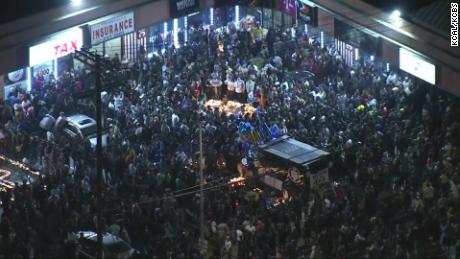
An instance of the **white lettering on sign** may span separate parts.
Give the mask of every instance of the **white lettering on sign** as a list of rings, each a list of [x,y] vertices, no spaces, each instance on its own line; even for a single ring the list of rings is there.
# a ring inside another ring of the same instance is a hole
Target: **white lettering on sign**
[[[458,35],[458,3],[451,3],[451,46],[454,47],[458,47],[458,40],[459,42]]]
[[[82,39],[82,32],[80,28],[75,28],[63,32],[51,37],[49,40],[43,43],[33,46],[29,48],[29,66],[35,66],[69,54],[81,48],[83,40]]]
[[[134,13],[130,13],[125,15],[116,17],[102,22],[94,25],[90,26],[91,40],[91,45],[96,45],[103,42],[132,32],[135,30]]]
[[[177,1],[176,6],[178,11],[181,11],[187,8],[193,7],[195,4],[195,0],[183,0],[178,2]]]
[[[57,45],[54,47],[55,51],[55,56],[69,54],[67,53],[72,52],[78,49],[78,40],[72,40],[69,42],[65,42],[62,44]]]

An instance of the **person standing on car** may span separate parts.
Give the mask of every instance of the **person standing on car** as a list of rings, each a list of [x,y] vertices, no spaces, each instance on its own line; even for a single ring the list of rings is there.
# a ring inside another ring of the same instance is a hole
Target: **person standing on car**
[[[60,114],[58,118],[56,120],[54,130],[55,128],[55,132],[61,132],[59,131],[63,129],[62,128],[67,124],[67,118],[64,113],[65,112],[60,112]]]

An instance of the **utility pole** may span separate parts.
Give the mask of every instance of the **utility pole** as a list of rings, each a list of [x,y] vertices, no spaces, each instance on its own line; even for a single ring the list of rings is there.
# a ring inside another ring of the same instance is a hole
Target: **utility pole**
[[[95,72],[95,89],[90,89],[76,98],[95,97],[96,111],[96,193],[97,217],[97,258],[103,258],[103,233],[105,224],[103,222],[103,190],[104,184],[102,181],[102,133],[103,135],[102,122],[101,93],[103,91],[110,91],[116,88],[115,85],[120,85],[128,89],[129,89],[124,77],[120,77],[119,68],[103,59],[96,53],[92,53],[85,49],[74,52],[74,58],[86,65],[92,68]]]
[[[201,242],[204,242],[204,190],[203,192],[204,185],[203,168],[204,166],[203,151],[202,132],[201,117],[199,120],[199,151],[200,153],[199,158],[200,162],[199,164],[200,190],[200,236]]]
[[[101,92],[101,85],[100,56],[96,55],[95,59],[96,79],[96,83],[95,87],[96,93],[95,95],[96,99],[96,132],[97,136],[96,149],[96,170],[97,174],[96,185],[97,212],[97,258],[102,259],[103,257],[103,232],[102,211],[102,207],[103,203],[102,198],[102,159],[101,139],[102,135],[102,125]]]

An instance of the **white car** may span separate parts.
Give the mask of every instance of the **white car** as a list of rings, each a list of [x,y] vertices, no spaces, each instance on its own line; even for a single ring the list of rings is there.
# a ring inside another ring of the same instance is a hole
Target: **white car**
[[[84,139],[89,139],[92,148],[95,149],[97,140],[96,135],[96,121],[88,116],[80,114],[75,115],[67,116],[67,124],[64,128],[63,131],[71,137],[79,136]],[[101,145],[104,149],[107,145],[108,141],[108,134],[104,133],[101,137],[102,142]]]
[[[132,248],[129,244],[119,237],[114,235],[110,233],[103,233],[103,258],[110,258],[123,259],[131,257],[135,253],[135,249]],[[86,258],[97,258],[97,234],[92,231],[78,231],[77,234],[79,245],[78,253],[79,257]]]

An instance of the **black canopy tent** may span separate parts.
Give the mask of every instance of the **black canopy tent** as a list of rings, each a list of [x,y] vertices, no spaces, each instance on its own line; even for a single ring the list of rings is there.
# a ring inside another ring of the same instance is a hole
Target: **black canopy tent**
[[[289,136],[285,135],[259,146],[259,160],[262,164],[275,166],[288,169],[288,174],[277,174],[265,175],[263,180],[266,184],[282,191],[287,190],[292,196],[299,190],[295,188],[285,189],[279,181],[285,182],[285,178],[288,177],[292,180],[304,178],[298,182],[307,189],[314,187],[319,190],[321,195],[332,195],[328,171],[329,163],[329,153],[325,151],[299,141]],[[290,185],[293,187],[296,185]]]
[[[304,173],[308,170],[312,173],[314,173],[328,167],[328,162],[329,153],[294,139],[286,135],[259,146],[259,150],[261,153],[261,160],[268,163],[275,163],[290,167],[297,167],[300,171]]]

